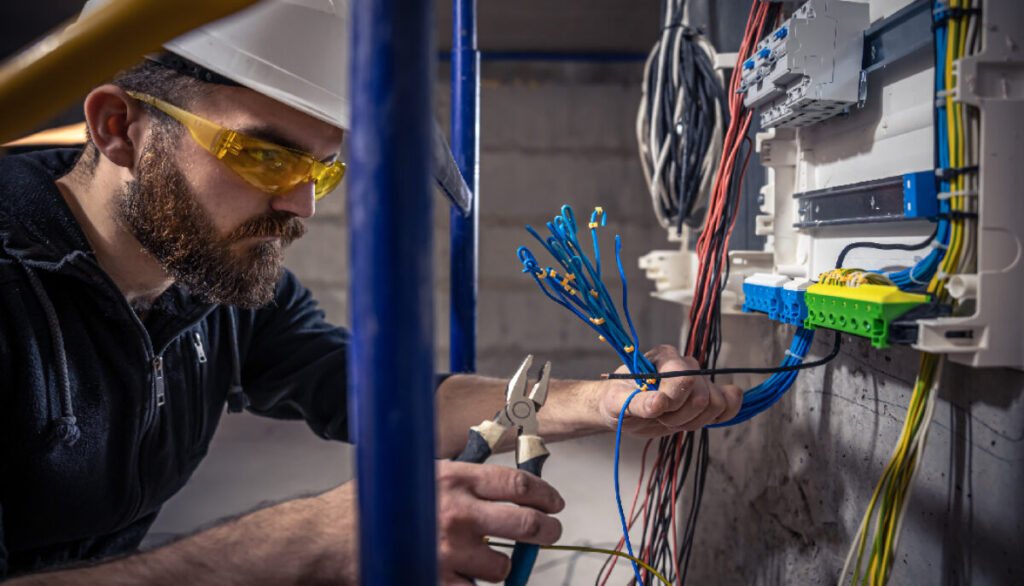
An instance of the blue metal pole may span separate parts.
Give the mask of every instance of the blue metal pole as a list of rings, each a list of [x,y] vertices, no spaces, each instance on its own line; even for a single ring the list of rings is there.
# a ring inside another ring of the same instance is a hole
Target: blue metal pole
[[[477,45],[476,0],[453,0],[453,32],[451,78],[451,141],[454,158],[473,196],[472,213],[465,218],[458,209],[452,208],[450,215],[451,228],[450,285],[450,368],[452,372],[473,372],[476,368],[476,324],[477,302],[479,202],[479,68],[480,56]]]
[[[350,229],[352,340],[349,356],[349,393],[356,446],[362,584],[387,585],[435,584],[438,576],[435,508],[433,374],[432,226],[430,176],[432,125],[431,95],[433,80],[432,6],[429,0],[354,0],[352,14],[352,112],[348,206]]]

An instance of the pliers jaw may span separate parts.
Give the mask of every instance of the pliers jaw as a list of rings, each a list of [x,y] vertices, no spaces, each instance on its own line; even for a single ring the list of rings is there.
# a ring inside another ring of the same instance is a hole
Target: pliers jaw
[[[538,429],[536,414],[546,401],[549,384],[551,363],[547,362],[542,366],[537,381],[533,386],[529,394],[526,394],[529,372],[533,359],[533,355],[528,355],[521,364],[519,368],[508,384],[503,419],[519,430],[519,435],[537,435]]]

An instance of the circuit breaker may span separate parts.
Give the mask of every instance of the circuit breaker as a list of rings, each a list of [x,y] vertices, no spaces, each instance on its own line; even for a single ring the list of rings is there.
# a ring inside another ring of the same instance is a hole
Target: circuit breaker
[[[837,115],[859,100],[863,32],[869,25],[867,4],[846,1],[811,0],[799,8],[769,35],[758,43],[751,57],[743,62],[740,91],[744,93],[744,106],[758,109],[762,128],[806,126]]]

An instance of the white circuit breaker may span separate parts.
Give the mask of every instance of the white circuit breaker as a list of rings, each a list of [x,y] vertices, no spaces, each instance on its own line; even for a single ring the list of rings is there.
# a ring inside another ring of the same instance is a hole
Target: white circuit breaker
[[[744,93],[744,105],[749,108],[758,108],[762,128],[807,126],[838,114],[859,100],[864,31],[869,25],[868,4],[838,0],[810,0],[798,9],[774,31],[759,42],[752,56],[743,63],[740,91]]]

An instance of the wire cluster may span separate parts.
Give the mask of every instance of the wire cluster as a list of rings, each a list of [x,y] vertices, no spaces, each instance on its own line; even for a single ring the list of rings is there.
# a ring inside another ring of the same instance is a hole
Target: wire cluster
[[[655,214],[663,227],[680,233],[684,222],[691,227],[699,227],[703,221],[713,178],[717,171],[722,150],[723,130],[729,123],[721,75],[714,70],[715,51],[699,30],[688,27],[686,0],[668,0],[662,3],[662,32],[646,60],[636,131],[642,167]]]

